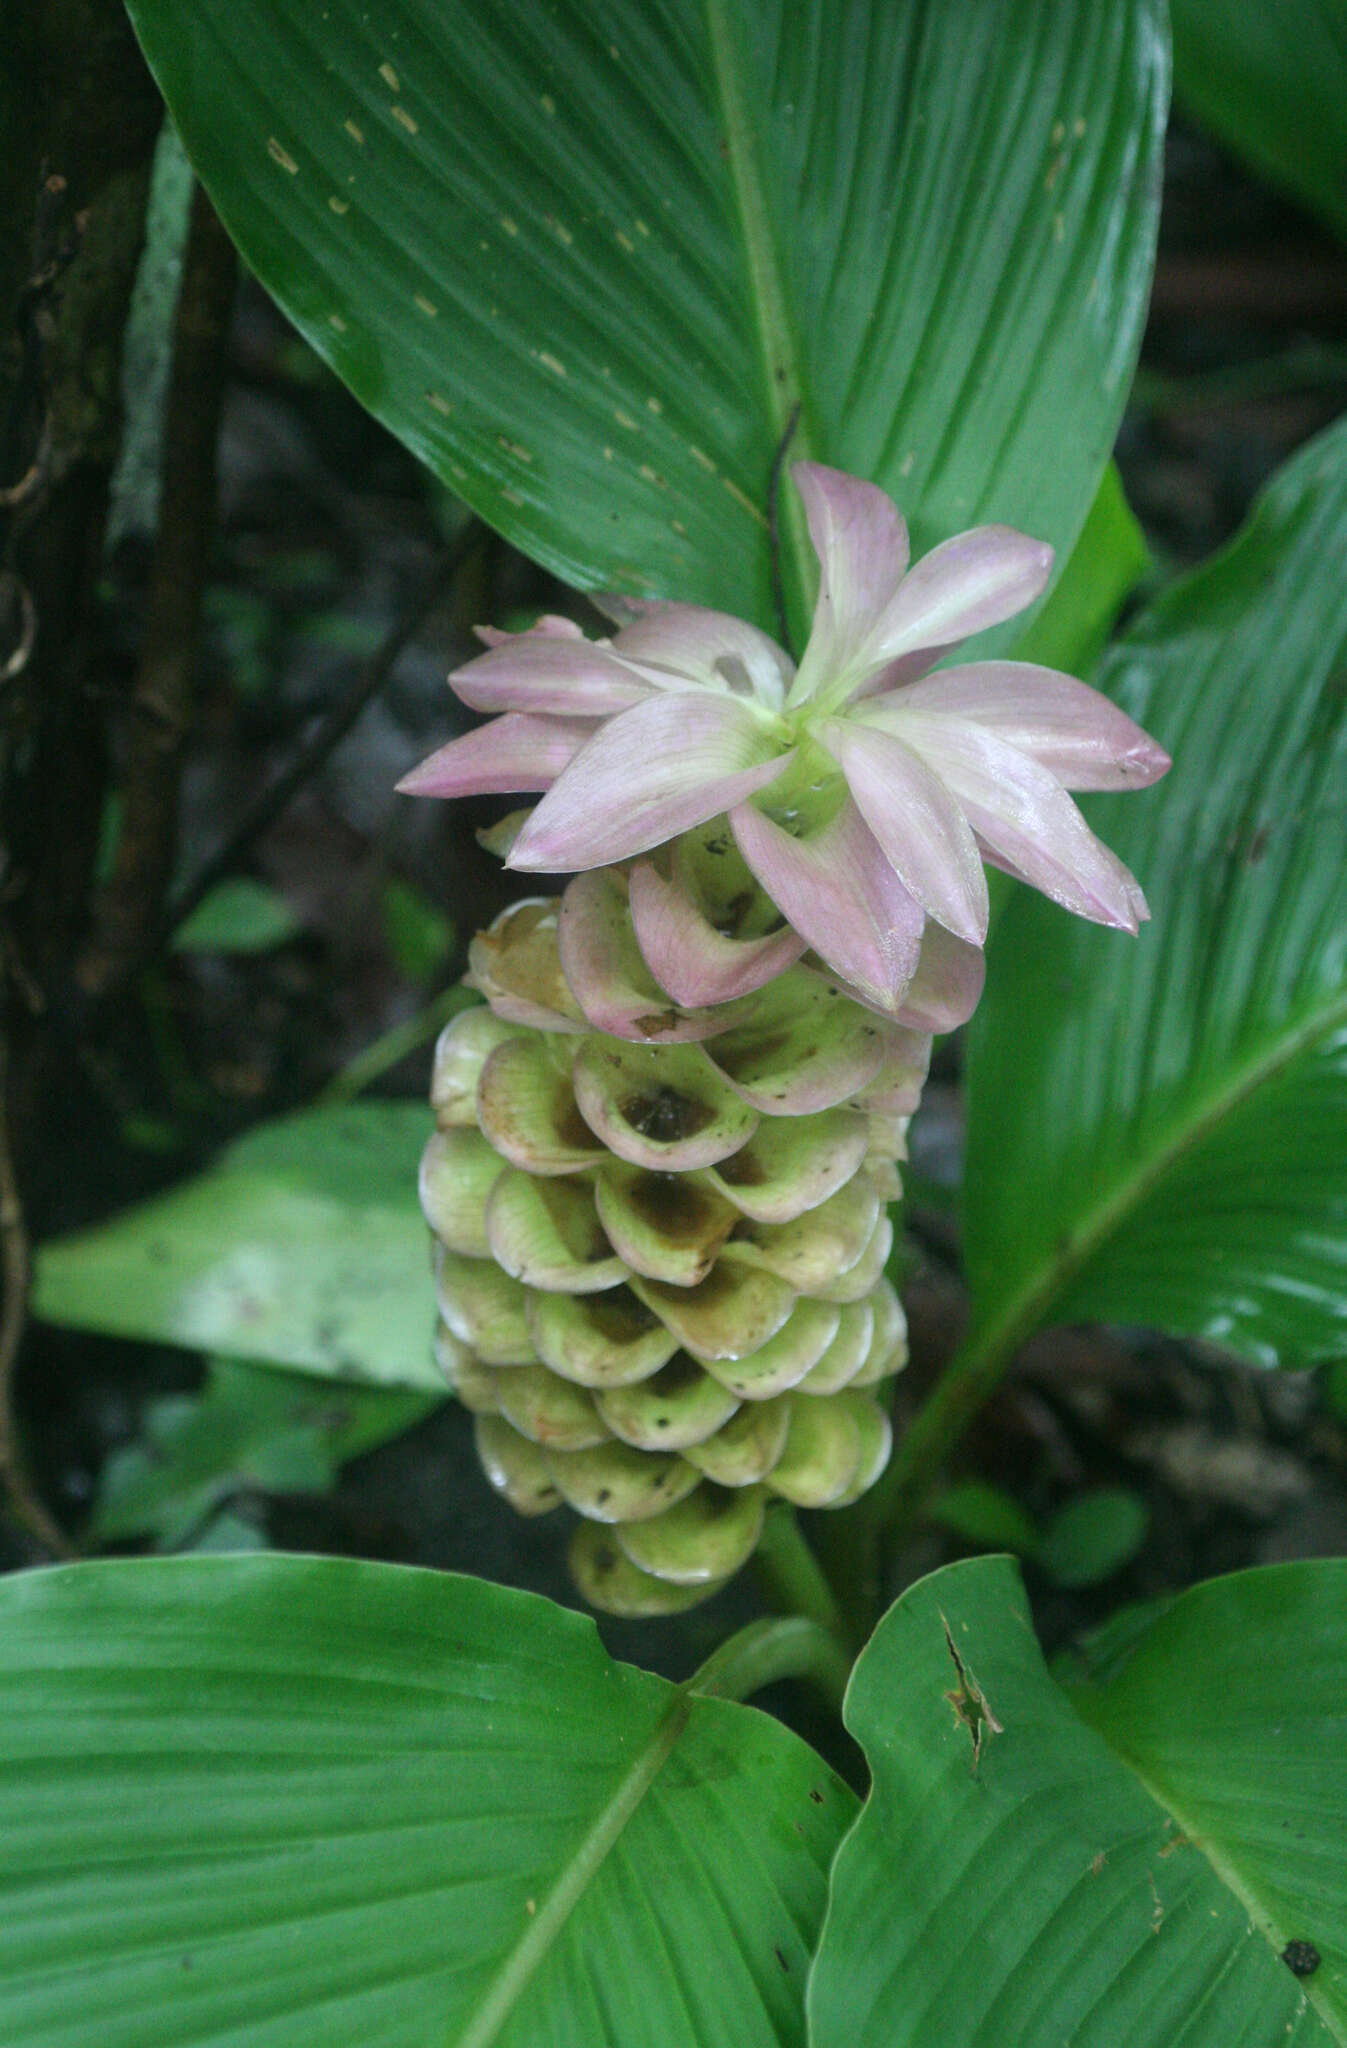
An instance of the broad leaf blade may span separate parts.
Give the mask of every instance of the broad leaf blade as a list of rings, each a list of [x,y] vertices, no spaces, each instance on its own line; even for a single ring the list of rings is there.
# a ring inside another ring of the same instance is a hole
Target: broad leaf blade
[[[794,450],[870,476],[903,499],[921,547],[984,516],[1023,525],[1067,552],[1083,522],[1122,408],[1149,287],[1168,68],[1161,0],[1048,0],[1027,13],[1012,0],[847,0],[847,4],[668,0],[654,10],[580,0],[540,8],[456,0],[208,0],[185,13],[175,0],[131,0],[132,19],[200,175],[254,271],[357,396],[481,514],[522,548],[575,584],[681,596],[774,623],[764,505],[773,457],[798,404]],[[793,501],[785,537],[797,611],[811,571]]]
[[[1289,464],[1260,502],[1249,528],[1220,558],[1168,592],[1106,661],[1097,680],[1170,749],[1176,766],[1155,790],[1091,804],[1091,820],[1144,882],[1154,917],[1136,942],[1076,922],[1029,892],[1018,890],[997,924],[985,1000],[971,1030],[966,1246],[982,1324],[1021,1334],[1039,1320],[1101,1319],[1148,1324],[1217,1341],[1256,1363],[1304,1365],[1341,1352],[1347,1333],[1347,875],[1339,854],[1347,755],[1347,593],[1338,568],[1347,515],[1347,429],[1335,428]]]
[[[827,1863],[855,1802],[803,1742],[755,1711],[683,1696],[665,1682],[607,1659],[591,1623],[538,1599],[473,1580],[346,1561],[258,1558],[95,1565],[7,1579],[0,1589],[0,1822],[7,1847],[0,1879],[0,2037],[11,2048],[369,2048],[662,2048],[679,2039],[714,2048],[788,2048],[803,2041],[803,1978],[823,1909]]]
[[[95,1545],[151,1533],[164,1550],[182,1547],[238,1495],[259,1492],[323,1492],[331,1488],[343,1463],[413,1427],[437,1406],[436,1397],[388,1387],[316,1384],[312,1378],[232,1359],[214,1359],[200,1394],[168,1397],[149,1408],[142,1439],[116,1450],[103,1467],[89,1533]]]
[[[1175,90],[1202,122],[1274,183],[1309,204],[1342,234],[1347,235],[1347,17],[1339,0],[1278,0],[1276,5],[1249,5],[1246,0],[1173,0]]]
[[[1012,2040],[1017,2048],[1173,2048],[1250,2048],[1275,2040],[1306,2048],[1347,2040],[1347,1868],[1340,1850],[1347,1819],[1347,1566],[1326,1562],[1273,1568],[1198,1587],[1175,1602],[1099,1692],[1061,1691],[1043,1667],[1014,1567],[1003,1559],[949,1566],[914,1587],[887,1616],[854,1673],[846,1718],[872,1763],[873,1795],[835,1863],[830,1908],[809,1997],[813,2048],[968,2048]],[[1312,1976],[1299,1981],[1280,1958],[1291,1939],[1308,1941],[1322,1959]],[[978,1756],[969,1726],[982,1717]]]
[[[308,1112],[259,1128],[234,1144],[201,1176],[92,1230],[43,1246],[37,1264],[34,1310],[43,1319],[76,1327],[217,1351],[343,1379],[443,1392],[430,1352],[433,1308],[428,1291],[426,1235],[416,1196],[417,1160],[429,1129],[429,1113],[414,1103],[378,1102]]]

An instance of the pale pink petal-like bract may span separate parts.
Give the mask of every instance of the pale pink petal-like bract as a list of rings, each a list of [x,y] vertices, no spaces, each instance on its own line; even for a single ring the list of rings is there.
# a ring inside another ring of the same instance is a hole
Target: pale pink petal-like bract
[[[1072,799],[1045,768],[985,731],[916,713],[903,716],[903,728],[952,790],[979,839],[1005,864],[1064,907],[1090,920],[1135,932],[1149,914],[1142,892],[1128,870],[1089,829]]]
[[[522,793],[548,789],[571,759],[593,738],[597,728],[596,721],[509,713],[440,747],[396,785],[400,793],[448,798],[468,795]]]
[[[625,661],[636,665],[651,687],[676,689],[689,684],[754,699],[774,710],[781,708],[794,666],[774,640],[754,626],[731,615],[690,605],[668,604],[648,612],[616,634],[613,651]]]
[[[1171,764],[1168,755],[1138,725],[1100,693],[1058,671],[1026,663],[1003,661],[962,665],[930,677],[903,692],[897,706],[947,717],[959,725],[976,724],[1044,766],[1066,788],[1082,790],[1122,790],[1146,787],[1163,775]]]
[[[790,699],[792,706],[805,701],[859,660],[875,622],[894,598],[908,566],[910,549],[906,524],[890,497],[876,486],[819,464],[800,462],[790,472],[805,505],[811,538],[820,563],[821,581],[810,637]]]
[[[779,753],[757,715],[737,699],[696,692],[675,696],[659,694],[605,722],[591,741],[570,763],[529,818],[512,847],[506,864],[513,869],[559,871],[597,867],[650,849],[741,801],[780,776],[793,755]]]
[[[583,639],[531,633],[512,637],[450,674],[450,683],[461,700],[478,710],[552,713],[575,716],[607,716],[631,707],[649,695],[649,686],[600,645]]]
[[[920,650],[947,647],[1014,616],[1035,600],[1047,584],[1054,558],[1053,548],[1005,526],[988,525],[954,536],[921,558],[906,575],[893,601],[875,622],[866,648],[873,668]]]
[[[640,862],[631,870],[630,905],[639,947],[656,981],[676,1003],[686,1006],[720,1003],[753,992],[795,963],[806,949],[806,941],[787,924],[775,932],[756,939],[735,939],[716,930],[676,879],[664,879],[650,862]]]
[[[899,880],[853,802],[845,797],[827,826],[802,838],[795,838],[752,805],[744,804],[729,813],[740,852],[763,888],[824,961],[873,1003],[893,1013],[899,1006],[917,965],[923,912]]]
[[[855,803],[907,890],[928,914],[969,943],[980,945],[987,934],[988,898],[984,870],[971,828],[939,775],[903,740],[877,727],[841,718],[826,721],[821,730],[822,740],[842,768]]]

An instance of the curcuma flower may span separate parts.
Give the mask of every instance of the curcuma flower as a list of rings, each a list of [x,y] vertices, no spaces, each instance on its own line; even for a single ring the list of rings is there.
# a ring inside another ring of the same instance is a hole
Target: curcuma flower
[[[910,567],[906,525],[882,490],[830,468],[803,462],[793,470],[821,567],[821,592],[799,670],[766,633],[722,613],[676,603],[645,606],[609,641],[589,642],[570,621],[548,617],[523,635],[488,634],[489,650],[450,677],[466,704],[499,716],[433,755],[399,786],[411,794],[544,792],[512,843],[506,864],[517,870],[567,872],[630,862],[630,907],[638,945],[652,973],[684,1007],[746,993],[810,950],[864,1002],[900,1018],[928,939],[953,1004],[967,1014],[977,1001],[989,909],[983,861],[1005,869],[1083,917],[1134,932],[1149,913],[1137,882],[1089,829],[1067,791],[1142,788],[1169,767],[1166,753],[1109,701],[1070,676],[1028,663],[988,660],[932,671],[961,641],[1020,612],[1044,590],[1053,551],[1005,526],[981,527],[947,541]],[[729,915],[735,897],[709,886],[707,863],[669,843],[723,817],[741,863],[787,928],[743,934]]]
[[[904,522],[881,491],[807,463],[795,469],[822,569],[821,595],[800,667],[752,625],[677,603],[642,607],[607,643],[551,617],[523,635],[484,634],[490,650],[451,678],[461,697],[494,719],[442,749],[400,786],[422,794],[541,792],[536,808],[503,828],[514,869],[574,872],[562,896],[517,901],[471,944],[468,981],[486,1002],[454,1018],[438,1044],[420,1201],[434,1237],[439,1361],[475,1423],[486,1478],[521,1513],[573,1508],[572,1573],[592,1604],[625,1614],[661,1614],[705,1597],[746,1562],[774,1500],[817,1509],[854,1502],[882,1472],[892,1441],[882,1388],[907,1358],[902,1308],[885,1271],[908,1122],[919,1100],[934,1034],[966,1019],[981,993],[987,859],[1088,917],[1134,931],[1147,910],[1135,881],[1089,831],[1066,791],[1145,785],[1169,764],[1144,732],[1071,677],[1021,663],[985,662],[930,672],[958,641],[1016,613],[1043,589],[1050,551],[1005,528],[985,527],[946,543],[909,570]]]

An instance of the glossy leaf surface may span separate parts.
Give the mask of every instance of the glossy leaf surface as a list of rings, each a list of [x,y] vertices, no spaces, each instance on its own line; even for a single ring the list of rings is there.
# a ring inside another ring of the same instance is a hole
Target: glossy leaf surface
[[[609,1661],[590,1622],[540,1599],[470,1579],[341,1560],[264,1557],[85,1566],[7,1578],[0,1589],[0,1825],[0,2040],[15,2048],[415,2048],[669,2048],[794,2048],[803,2043],[803,1981],[824,1905],[827,1863],[856,1802],[798,1737],[753,1710],[685,1695],[664,1681]]]
[[[966,1249],[981,1323],[1016,1336],[1043,1320],[1098,1319],[1148,1324],[1213,1340],[1257,1363],[1303,1365],[1340,1353],[1347,1338],[1347,874],[1341,855],[1347,764],[1347,591],[1338,567],[1347,516],[1347,429],[1336,428],[1305,450],[1272,483],[1244,534],[1213,563],[1173,588],[1117,647],[1095,680],[1170,749],[1176,766],[1153,791],[1087,802],[1092,823],[1143,881],[1154,915],[1135,942],[1082,925],[1026,891],[1016,891],[997,924],[985,1000],[971,1027]]]
[[[206,0],[185,13],[175,0],[132,0],[132,18],[198,171],[254,271],[357,396],[493,525],[570,582],[693,599],[774,624],[765,504],[772,459],[798,406],[792,450],[874,478],[904,501],[919,548],[986,517],[1028,527],[1066,553],[1085,518],[1125,397],[1149,284],[1168,56],[1160,0],[1048,0],[1027,12],[1010,0],[846,0],[846,4],[675,0],[636,9],[613,0],[565,0],[545,8],[446,0]],[[794,500],[787,508],[786,569],[799,627],[813,570]]]
[[[810,1992],[812,2048],[1061,2048],[1257,2048],[1274,2041],[1316,2048],[1347,2039],[1347,1566],[1334,1560],[1242,1573],[1192,1589],[1136,1633],[1105,1684],[1062,1689],[1044,1668],[1014,1565],[1001,1558],[951,1566],[919,1583],[891,1610],[855,1668],[846,1717],[871,1762],[875,1789],[834,1865],[831,1905]]]
[[[428,1281],[427,1235],[415,1195],[418,1158],[430,1126],[429,1113],[417,1104],[379,1102],[309,1112],[260,1127],[230,1147],[206,1173],[87,1232],[45,1245],[38,1258],[34,1304],[37,1315],[60,1324],[216,1351],[345,1379],[443,1392],[444,1382],[429,1354],[434,1316]]]

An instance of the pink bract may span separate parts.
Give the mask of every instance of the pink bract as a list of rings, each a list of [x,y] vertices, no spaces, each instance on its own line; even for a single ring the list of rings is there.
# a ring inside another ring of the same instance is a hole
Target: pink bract
[[[567,621],[549,617],[522,635],[483,634],[490,647],[449,679],[466,704],[496,714],[490,723],[441,748],[399,786],[417,795],[542,792],[513,842],[506,865],[533,872],[587,871],[646,855],[631,898],[649,969],[682,1007],[727,1000],[786,969],[807,946],[870,1007],[899,1016],[924,954],[944,962],[943,1016],[974,1004],[981,981],[957,952],[923,938],[942,931],[971,953],[985,939],[988,910],[983,861],[1002,867],[1087,919],[1135,932],[1148,913],[1137,881],[1092,833],[1067,791],[1143,788],[1170,766],[1164,751],[1107,699],[1071,677],[1030,663],[996,660],[932,670],[957,644],[1031,605],[1047,585],[1053,553],[1044,543],[994,524],[953,537],[910,566],[907,526],[878,487],[812,462],[794,466],[822,576],[811,633],[799,666],[758,627],[717,612],[681,604],[645,606],[609,640],[588,641]],[[777,932],[728,933],[678,874],[648,864],[669,841],[724,817],[725,842],[785,920]]]

